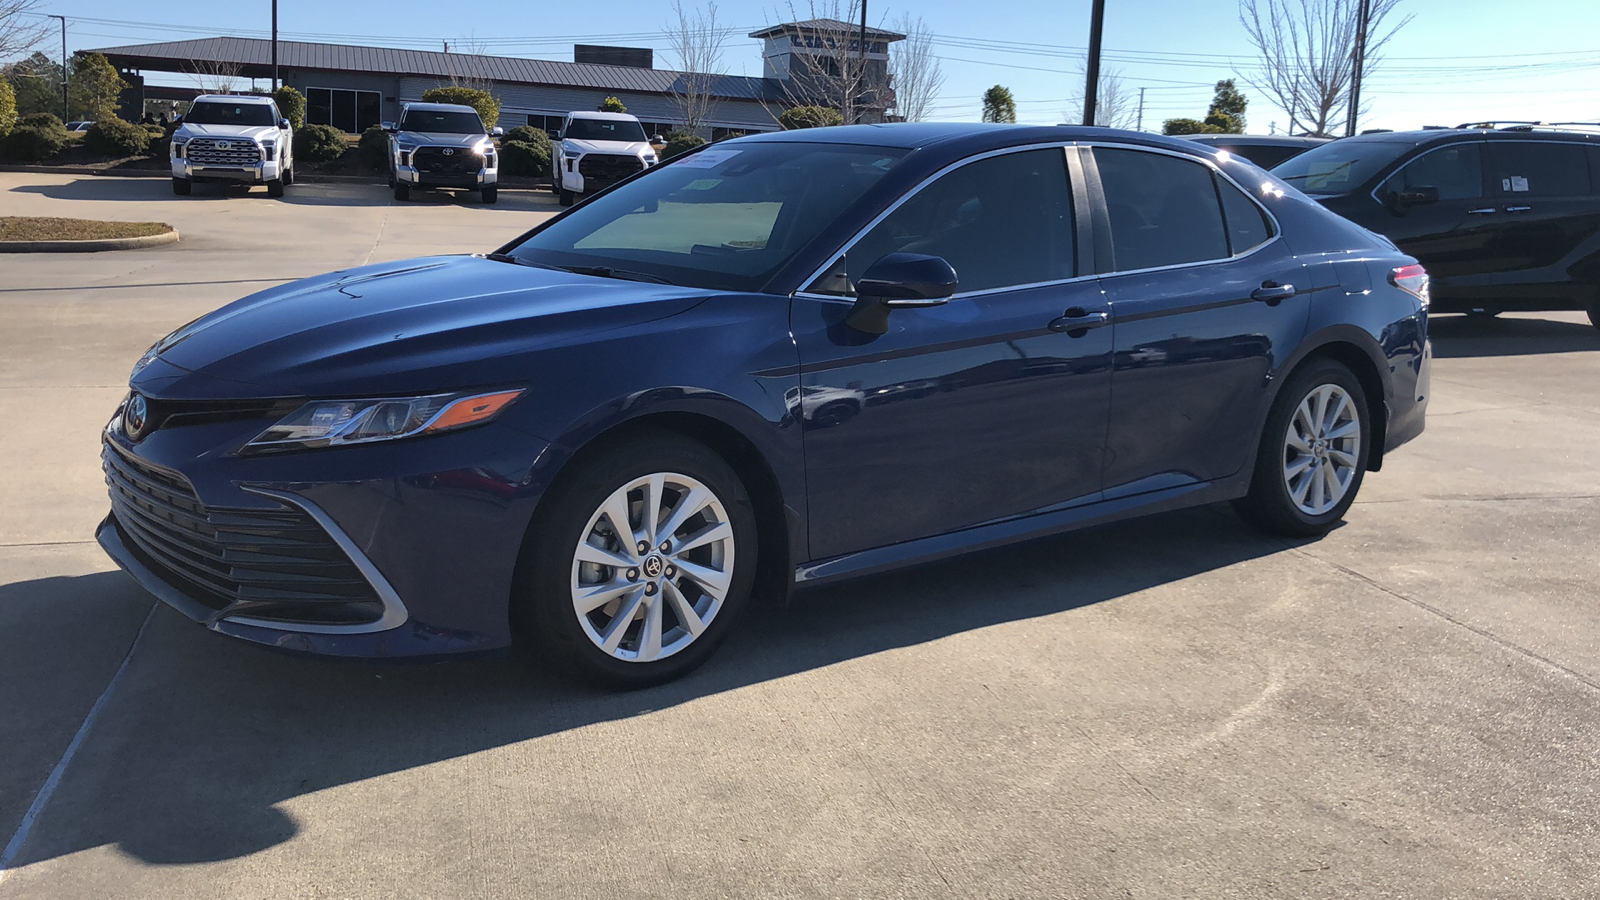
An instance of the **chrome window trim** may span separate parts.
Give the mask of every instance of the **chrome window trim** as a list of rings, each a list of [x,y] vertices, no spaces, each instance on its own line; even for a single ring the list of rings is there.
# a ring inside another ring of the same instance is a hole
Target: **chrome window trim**
[[[979,161],[1013,153],[1044,149],[1059,149],[1062,153],[1063,175],[1066,179],[1066,148],[1078,145],[1078,141],[1047,141],[1001,148],[966,157],[941,168],[904,193],[893,203],[827,256],[825,262],[801,281],[802,287],[791,293],[792,296],[841,301],[854,304],[856,298],[839,295],[818,294],[804,290],[825,273],[841,255],[846,253],[886,218],[932,183],[952,171]],[[1089,276],[1075,276],[1070,279],[1025,285],[1013,285],[970,292],[958,292],[952,295],[953,299],[1079,280]],[[1076,236],[1076,222],[1072,227]]]
[[[383,606],[383,615],[375,622],[353,625],[323,625],[312,623],[294,623],[237,615],[221,615],[220,620],[280,631],[320,634],[364,634],[390,630],[403,624],[409,619],[409,613],[393,587],[372,562],[326,512],[307,499],[290,493],[260,488],[241,486],[243,490],[290,504],[304,511],[323,528],[338,547],[343,551],[374,590]]]

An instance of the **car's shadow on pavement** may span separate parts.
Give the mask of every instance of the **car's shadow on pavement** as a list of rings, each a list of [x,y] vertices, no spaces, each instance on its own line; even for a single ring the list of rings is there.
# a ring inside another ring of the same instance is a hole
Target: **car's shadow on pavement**
[[[351,664],[283,656],[214,636],[163,607],[157,610],[123,680],[16,863],[22,865],[109,844],[149,864],[181,864],[237,858],[290,840],[302,827],[281,805],[305,794],[607,721],[623,719],[846,661],[1004,623],[1066,613],[1298,545],[1254,533],[1224,508],[1211,507],[1115,525],[800,594],[790,604],[759,604],[710,663],[678,682],[634,693],[604,693],[567,683],[517,656],[426,666]],[[128,592],[128,603],[150,603],[120,572],[91,575],[99,590]],[[55,578],[0,587],[0,599],[61,588]]]
[[[1586,323],[1537,318],[1445,315],[1429,318],[1429,331],[1436,358],[1478,358],[1589,351],[1600,351],[1600,330]]]

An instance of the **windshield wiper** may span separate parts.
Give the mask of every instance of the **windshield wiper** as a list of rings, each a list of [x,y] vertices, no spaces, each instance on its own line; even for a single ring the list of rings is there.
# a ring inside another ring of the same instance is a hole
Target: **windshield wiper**
[[[484,254],[476,254],[483,258],[494,261],[553,270],[565,270],[560,267],[536,262],[509,254],[499,253],[488,253]]]
[[[669,285],[674,283],[656,275],[604,266],[559,266],[563,270],[576,274]]]

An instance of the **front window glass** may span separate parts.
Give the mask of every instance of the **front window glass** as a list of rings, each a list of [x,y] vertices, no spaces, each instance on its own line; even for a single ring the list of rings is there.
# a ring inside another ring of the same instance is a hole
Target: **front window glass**
[[[854,145],[764,142],[711,147],[648,171],[645,175],[597,196],[532,235],[511,252],[527,262],[562,267],[604,267],[642,273],[674,283],[715,289],[756,290],[896,165],[908,150]]]
[[[408,109],[398,129],[403,131],[452,134],[485,134],[485,128],[476,112],[416,109]]]
[[[562,136],[567,139],[601,141],[616,141],[634,143],[647,141],[642,125],[638,122],[629,120],[605,120],[580,118],[571,120]]]
[[[261,103],[240,103],[234,104],[209,101],[194,104],[184,118],[185,122],[191,124],[241,126],[276,126],[277,120],[272,106]]]
[[[1413,190],[1420,187],[1435,187],[1441,200],[1482,198],[1483,194],[1482,161],[1479,143],[1473,142],[1448,146],[1429,151],[1408,163],[1385,182],[1382,192],[1393,193]]]
[[[1294,157],[1271,170],[1280,179],[1309,194],[1336,195],[1350,192],[1363,184],[1414,146],[1407,142],[1347,138],[1318,146]]]

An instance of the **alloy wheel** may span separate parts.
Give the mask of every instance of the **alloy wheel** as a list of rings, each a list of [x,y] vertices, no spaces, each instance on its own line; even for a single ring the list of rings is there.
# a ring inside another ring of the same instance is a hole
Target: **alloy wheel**
[[[1362,438],[1359,410],[1350,394],[1340,384],[1324,383],[1313,389],[1301,402],[1290,419],[1284,441],[1282,474],[1291,500],[1305,515],[1316,516],[1326,514],[1342,501],[1356,477]]]
[[[625,662],[648,663],[679,653],[699,638],[722,608],[731,587],[736,552],[733,528],[722,500],[702,482],[682,474],[663,472],[639,477],[614,491],[591,516],[574,550],[570,582],[572,606],[584,634],[600,651]]]

